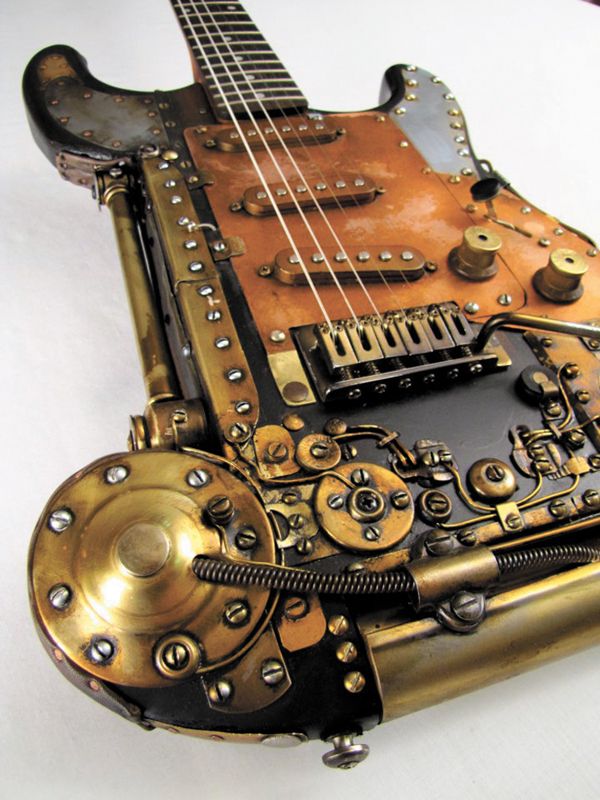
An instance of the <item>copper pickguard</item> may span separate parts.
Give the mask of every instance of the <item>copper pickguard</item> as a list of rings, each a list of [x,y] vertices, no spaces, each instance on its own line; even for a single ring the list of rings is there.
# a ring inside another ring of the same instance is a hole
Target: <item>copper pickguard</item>
[[[555,235],[559,221],[532,207],[531,213],[524,215],[520,210],[526,203],[506,190],[493,202],[497,216],[531,233],[531,238],[486,220],[487,206],[479,203],[473,212],[465,209],[472,202],[468,187],[477,177],[453,176],[432,172],[413,144],[400,145],[408,139],[388,117],[374,112],[328,115],[328,122],[347,131],[333,143],[309,148],[297,147],[290,150],[305,179],[317,181],[324,175],[350,172],[370,177],[386,191],[368,206],[327,210],[326,215],[343,246],[360,246],[376,255],[378,245],[393,242],[414,247],[439,268],[413,283],[371,284],[366,288],[379,311],[453,299],[461,305],[476,300],[480,309],[477,319],[505,310],[498,302],[499,295],[508,294],[512,299],[509,311],[526,307],[531,313],[582,320],[593,316],[600,290],[600,272],[587,252],[591,245],[570,231]],[[248,252],[232,261],[267,351],[277,352],[290,346],[270,342],[270,331],[321,321],[323,317],[309,287],[287,286],[257,275],[258,266],[273,262],[277,252],[290,246],[277,218],[258,218],[229,210],[230,203],[241,199],[245,190],[258,182],[247,154],[222,152],[203,146],[220,126],[210,126],[202,130],[188,129],[185,134],[196,168],[211,171],[216,182],[205,189],[223,236],[242,236]],[[585,257],[590,268],[584,279],[585,295],[573,305],[565,306],[546,302],[534,292],[531,282],[534,273],[546,264],[552,248],[569,247]],[[464,229],[471,225],[488,225],[503,238],[497,275],[482,283],[469,282],[455,275],[446,264],[449,251],[460,243]],[[350,317],[349,307],[336,286],[318,287],[330,319]],[[319,249],[297,213],[284,217],[298,246]],[[343,286],[348,302],[357,315],[373,313],[373,307],[359,285]],[[318,212],[306,212],[317,241],[324,247],[334,246],[335,240]],[[281,179],[268,154],[257,150],[256,157],[267,181],[278,183]],[[283,149],[272,151],[293,187],[301,180]],[[548,247],[539,244],[541,237],[551,241]]]

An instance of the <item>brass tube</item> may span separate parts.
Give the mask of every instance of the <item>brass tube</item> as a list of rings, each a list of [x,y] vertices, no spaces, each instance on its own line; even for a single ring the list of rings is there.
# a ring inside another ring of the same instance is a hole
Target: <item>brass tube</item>
[[[359,623],[378,682],[383,704],[383,721],[396,718],[504,679],[596,644],[600,644],[600,563],[594,563],[499,594],[489,601],[487,617],[475,632],[468,635],[452,633],[432,618],[397,624],[383,624],[372,617]]]
[[[137,340],[138,348],[149,405],[160,400],[180,398],[179,387],[154,295],[146,269],[126,187],[113,185],[106,192],[103,199],[110,211],[114,227]]]

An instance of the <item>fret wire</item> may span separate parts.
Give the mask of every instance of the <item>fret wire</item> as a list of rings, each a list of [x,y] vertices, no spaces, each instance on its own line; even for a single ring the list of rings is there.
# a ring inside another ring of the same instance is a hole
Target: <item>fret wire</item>
[[[226,91],[222,92],[227,96],[238,96],[250,94],[254,96],[263,94],[263,97],[257,97],[257,99],[297,99],[303,95],[299,90],[293,90],[284,95],[278,93],[276,89],[266,89],[257,91],[252,89],[242,89],[238,88],[233,91]]]
[[[259,90],[263,88],[270,90],[269,87],[260,86],[261,84],[270,83],[275,83],[278,85],[290,83],[294,83],[293,79],[265,79],[249,80],[245,78],[240,79],[240,83],[247,83],[255,88]],[[233,81],[228,81],[219,83],[220,86],[236,86],[240,84]],[[214,80],[211,78],[207,78],[207,84]],[[292,87],[286,86],[281,87],[287,89]]]

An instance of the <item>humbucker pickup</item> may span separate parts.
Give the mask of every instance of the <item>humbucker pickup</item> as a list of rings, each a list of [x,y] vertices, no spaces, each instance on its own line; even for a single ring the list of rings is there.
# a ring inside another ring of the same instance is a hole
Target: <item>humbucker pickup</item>
[[[317,209],[317,205],[323,209],[357,204],[362,205],[372,202],[378,193],[378,189],[372,179],[358,175],[343,174],[330,178],[324,177],[311,181],[303,181],[293,180],[288,182],[287,186],[283,183],[270,184],[268,188],[277,208],[283,212],[294,212],[299,207],[305,210]],[[242,203],[245,210],[254,217],[275,214],[274,206],[266,190],[261,186],[252,186],[244,192]]]
[[[373,316],[351,319],[335,321],[330,328],[327,323],[299,327],[293,330],[294,339],[320,399],[324,402],[355,400],[397,398],[420,390],[446,386],[461,379],[466,379],[507,367],[511,362],[502,348],[496,342],[479,352],[474,349],[476,338],[470,324],[454,302],[445,303],[387,312],[381,317]]]

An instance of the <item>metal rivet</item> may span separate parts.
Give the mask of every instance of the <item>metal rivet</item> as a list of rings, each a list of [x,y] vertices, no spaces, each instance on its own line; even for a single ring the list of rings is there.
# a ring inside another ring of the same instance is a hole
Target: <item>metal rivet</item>
[[[171,204],[180,204],[182,201],[182,197],[178,195],[173,195],[170,199]]]
[[[193,273],[197,273],[203,271],[204,269],[204,265],[202,262],[198,261],[191,261],[188,266],[188,270]]]
[[[401,253],[401,259],[406,262],[412,261],[414,259],[414,255],[411,251],[407,250],[406,250]]]
[[[48,520],[48,526],[54,533],[61,533],[71,525],[74,519],[73,512],[67,508],[60,508],[51,513]]]
[[[270,334],[270,340],[275,343],[281,343],[285,341],[287,335],[283,331],[279,330],[273,330]]]
[[[523,206],[520,210],[522,214],[526,215],[531,213],[532,211],[531,207],[527,206]]]
[[[405,140],[404,140],[402,141],[401,141],[399,146],[404,149],[409,147],[409,142]]]
[[[394,108],[394,113],[397,115],[401,116],[405,114],[406,112],[406,108],[401,106]]]
[[[51,605],[57,610],[64,610],[70,604],[72,597],[72,592],[69,586],[65,584],[57,584],[51,588],[48,594],[48,598]]]
[[[357,260],[362,263],[363,263],[367,262],[370,258],[370,253],[367,251],[360,251],[357,255]]]
[[[105,480],[107,483],[112,485],[121,483],[126,480],[129,474],[128,468],[124,465],[116,465],[107,469],[105,473]]]
[[[547,247],[550,246],[551,242],[548,238],[543,237],[539,239],[538,244],[543,247]]]
[[[337,263],[341,263],[347,260],[347,255],[343,252],[340,251],[335,254],[334,259]]]
[[[264,661],[261,667],[261,677],[264,683],[270,686],[275,686],[282,682],[285,677],[285,669],[282,663],[278,660],[273,658]]]
[[[464,312],[471,314],[477,313],[481,309],[478,303],[474,301],[468,301],[464,306]]]
[[[323,254],[319,253],[313,253],[311,257],[311,261],[314,263],[321,263],[325,260]]]
[[[208,484],[210,480],[210,475],[204,470],[199,468],[195,468],[189,472],[186,477],[186,481],[191,487],[196,488],[200,488]]]

